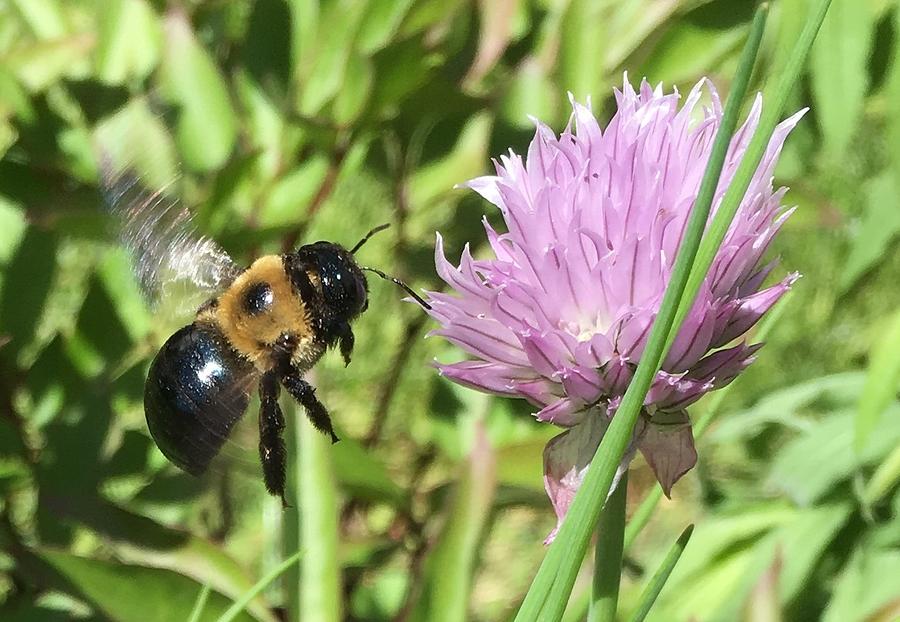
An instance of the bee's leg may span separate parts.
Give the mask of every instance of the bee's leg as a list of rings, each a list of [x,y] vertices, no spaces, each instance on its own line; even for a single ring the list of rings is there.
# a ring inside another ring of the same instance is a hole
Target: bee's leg
[[[285,266],[289,278],[300,298],[306,305],[315,304],[319,297],[314,286],[310,280],[307,271],[315,268],[315,264],[307,258],[302,257],[297,254],[284,255]]]
[[[259,451],[266,488],[271,494],[280,496],[284,507],[289,507],[284,495],[286,466],[286,450],[282,435],[285,425],[284,418],[278,402],[280,389],[277,376],[273,370],[262,375],[259,385],[259,394],[261,405],[259,420]]]
[[[339,330],[339,339],[340,351],[346,366],[350,365],[352,351],[354,346],[355,339],[349,323],[344,323]]]
[[[291,368],[281,375],[281,382],[291,395],[305,408],[308,418],[316,429],[330,436],[333,443],[339,440],[333,429],[331,420],[325,407],[315,396],[315,388],[303,379],[297,369]]]

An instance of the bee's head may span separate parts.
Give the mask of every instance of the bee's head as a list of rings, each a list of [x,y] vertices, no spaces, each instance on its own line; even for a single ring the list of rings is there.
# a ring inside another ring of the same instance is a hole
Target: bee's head
[[[325,241],[321,241],[303,247],[301,251],[315,266],[319,281],[324,306],[330,316],[337,322],[345,322],[353,320],[368,307],[368,289],[366,277],[350,252],[337,244]]]
[[[327,339],[332,339],[342,325],[355,319],[368,308],[368,285],[363,271],[369,271],[398,285],[426,310],[431,306],[399,279],[390,276],[378,269],[357,264],[354,254],[373,234],[385,229],[389,225],[383,225],[373,229],[350,250],[332,242],[322,241],[301,247],[296,253],[286,256],[286,263],[291,279],[301,296],[305,298],[314,295],[306,271],[314,271],[318,278],[323,310],[322,325]]]

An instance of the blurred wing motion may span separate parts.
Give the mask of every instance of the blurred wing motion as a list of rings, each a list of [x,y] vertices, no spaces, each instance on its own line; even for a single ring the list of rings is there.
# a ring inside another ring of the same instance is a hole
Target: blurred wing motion
[[[116,171],[105,157],[101,166],[101,183],[107,206],[112,214],[119,220],[121,240],[132,256],[133,269],[148,300],[155,305],[172,290],[187,285],[206,299],[221,291],[241,272],[226,252],[211,239],[198,235],[192,223],[190,211],[177,199],[167,193],[172,184],[152,191],[143,186],[139,177],[129,170]]]

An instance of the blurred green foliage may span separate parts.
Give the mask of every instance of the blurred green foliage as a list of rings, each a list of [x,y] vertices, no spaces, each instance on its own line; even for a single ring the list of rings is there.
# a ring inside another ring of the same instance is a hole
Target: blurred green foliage
[[[592,97],[596,111],[607,118],[623,72],[686,89],[706,74],[725,92],[754,6],[740,0],[182,0],[0,0],[0,561],[0,617],[4,620],[188,620],[204,585],[210,590],[199,619],[213,620],[283,558],[302,548],[301,563],[252,601],[240,620],[505,620],[515,610],[544,551],[541,541],[555,521],[542,489],[540,452],[553,431],[531,421],[527,406],[464,391],[437,378],[428,361],[459,356],[439,340],[422,340],[430,324],[387,283],[372,283],[372,308],[357,324],[357,347],[351,367],[329,354],[314,373],[319,393],[334,413],[343,441],[331,448],[290,409],[290,450],[301,455],[289,475],[291,510],[265,495],[255,456],[255,406],[208,477],[197,481],[168,465],[147,435],[140,399],[149,358],[177,325],[177,319],[146,309],[96,188],[95,144],[132,159],[150,180],[183,175],[180,191],[200,226],[242,261],[316,238],[351,244],[374,224],[394,224],[364,248],[366,262],[394,272],[416,287],[438,288],[432,260],[434,230],[443,231],[451,255],[482,240],[480,216],[499,216],[455,184],[489,169],[489,156],[528,145],[532,114],[561,129],[568,118],[566,92]],[[657,620],[891,620],[900,614],[900,366],[899,291],[900,263],[900,8],[894,0],[834,0],[805,78],[796,88],[795,107],[813,106],[786,146],[776,181],[792,187],[788,201],[800,204],[772,251],[805,275],[758,361],[733,388],[720,417],[700,445],[700,461],[629,551],[621,601],[626,611],[687,521],[698,523],[694,536],[650,618]],[[756,86],[781,63],[801,27],[806,0],[774,0]],[[643,463],[634,463],[629,498],[637,501],[653,482]]]

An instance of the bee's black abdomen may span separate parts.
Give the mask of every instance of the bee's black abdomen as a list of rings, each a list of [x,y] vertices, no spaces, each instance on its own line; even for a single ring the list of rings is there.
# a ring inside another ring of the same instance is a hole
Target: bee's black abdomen
[[[232,428],[246,410],[249,401],[248,380],[253,374],[253,367],[234,352],[219,329],[213,326],[195,323],[181,329],[166,342],[152,363],[145,388],[144,407],[150,432],[163,454],[176,465],[194,475],[202,474],[223,445]]]

